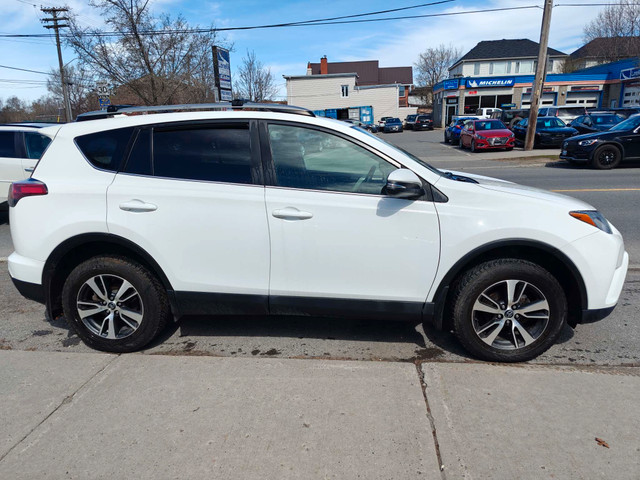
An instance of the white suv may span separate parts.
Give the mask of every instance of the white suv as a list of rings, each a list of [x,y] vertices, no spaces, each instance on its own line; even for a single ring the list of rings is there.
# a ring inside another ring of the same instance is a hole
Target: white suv
[[[6,207],[8,190],[11,183],[29,177],[40,157],[52,139],[40,133],[40,129],[47,124],[26,123],[24,124],[12,124],[0,125],[0,208]]]
[[[22,295],[45,303],[52,318],[62,313],[80,337],[93,348],[116,352],[135,351],[150,343],[170,319],[192,314],[327,315],[421,321],[455,331],[464,347],[481,359],[518,362],[538,356],[555,342],[563,326],[604,317],[616,306],[629,263],[620,233],[591,206],[572,198],[485,177],[444,172],[346,122],[314,117],[311,112],[293,107],[253,105],[233,111],[218,106],[219,111],[210,111],[130,115],[63,125],[38,164],[31,179],[11,186],[10,219],[15,251],[9,258],[9,272]]]

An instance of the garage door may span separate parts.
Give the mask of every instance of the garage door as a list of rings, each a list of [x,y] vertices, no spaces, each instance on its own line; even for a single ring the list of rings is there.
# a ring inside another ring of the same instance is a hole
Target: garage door
[[[621,107],[629,107],[640,106],[640,85],[636,85],[632,86],[625,86],[624,91],[622,103]]]

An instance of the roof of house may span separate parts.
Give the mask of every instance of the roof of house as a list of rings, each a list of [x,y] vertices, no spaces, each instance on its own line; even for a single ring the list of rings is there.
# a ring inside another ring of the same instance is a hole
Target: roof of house
[[[480,42],[452,65],[452,68],[459,63],[464,61],[486,59],[496,59],[538,57],[539,43],[533,41],[528,39],[501,39],[503,40],[482,41]],[[547,48],[548,56],[566,56],[566,54],[551,48]]]
[[[611,57],[611,52],[615,52],[615,57],[620,59],[638,56],[640,49],[640,37],[598,37],[584,45],[569,55],[572,59],[585,58],[592,58]]]
[[[391,84],[395,83],[409,85],[413,83],[413,76],[412,67],[397,67],[379,68],[379,60],[370,60],[366,61],[342,62],[328,62],[327,65],[328,74],[335,74],[356,72],[358,76],[357,84],[362,86],[373,85]],[[312,75],[321,75],[321,63],[310,63]]]

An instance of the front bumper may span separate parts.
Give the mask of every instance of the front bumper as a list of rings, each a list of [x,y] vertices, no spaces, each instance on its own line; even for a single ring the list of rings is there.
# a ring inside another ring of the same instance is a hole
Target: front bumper
[[[44,287],[40,284],[36,284],[22,281],[11,277],[13,283],[16,288],[22,296],[30,300],[32,300],[42,304],[46,303]]]

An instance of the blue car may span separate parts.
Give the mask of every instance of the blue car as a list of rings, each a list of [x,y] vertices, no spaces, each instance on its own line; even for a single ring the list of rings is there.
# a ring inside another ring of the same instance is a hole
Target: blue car
[[[403,130],[403,126],[402,121],[398,118],[390,118],[385,121],[384,129],[384,133],[398,132],[402,132]]]
[[[479,117],[471,116],[454,116],[450,124],[444,130],[444,143],[450,143],[454,145],[459,144],[460,138],[460,134],[466,122],[472,120],[477,120]]]

